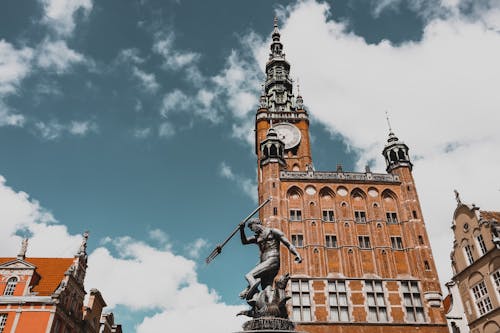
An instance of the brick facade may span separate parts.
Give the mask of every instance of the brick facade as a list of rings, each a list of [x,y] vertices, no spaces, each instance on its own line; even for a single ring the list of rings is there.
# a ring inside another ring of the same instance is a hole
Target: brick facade
[[[299,322],[299,330],[315,333],[331,332],[447,332],[441,297],[441,290],[412,173],[412,166],[408,154],[408,147],[391,132],[383,154],[386,159],[388,173],[376,174],[367,168],[366,172],[344,172],[340,166],[334,171],[321,172],[314,170],[310,147],[309,118],[301,96],[294,97],[289,73],[290,65],[285,59],[276,22],[269,60],[266,66],[267,79],[256,115],[255,140],[257,158],[259,203],[272,196],[272,201],[260,211],[260,218],[265,225],[281,229],[297,248],[304,260],[302,264],[296,264],[288,251],[281,251],[281,273],[291,273],[291,299],[290,309],[293,319]]]

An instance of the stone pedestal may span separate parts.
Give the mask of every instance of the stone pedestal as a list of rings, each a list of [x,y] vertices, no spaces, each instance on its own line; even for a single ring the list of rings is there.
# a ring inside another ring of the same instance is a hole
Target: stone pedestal
[[[295,323],[287,319],[272,317],[260,317],[262,318],[253,319],[244,323],[242,332],[236,332],[239,333],[304,333],[295,331]]]

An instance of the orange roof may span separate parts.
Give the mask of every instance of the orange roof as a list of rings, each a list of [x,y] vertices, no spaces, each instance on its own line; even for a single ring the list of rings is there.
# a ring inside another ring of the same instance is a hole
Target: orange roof
[[[488,211],[480,211],[481,217],[484,219],[488,220],[492,220],[494,219],[500,222],[500,212]]]
[[[74,258],[26,258],[24,261],[36,266],[36,272],[41,276],[38,284],[32,288],[32,292],[37,292],[39,296],[50,296],[57,288],[64,277],[64,274],[68,268],[72,265]],[[0,258],[0,264],[1,264],[17,259],[15,258]]]

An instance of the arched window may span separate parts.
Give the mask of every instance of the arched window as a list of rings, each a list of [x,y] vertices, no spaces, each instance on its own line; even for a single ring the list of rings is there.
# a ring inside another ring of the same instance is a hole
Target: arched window
[[[393,192],[389,190],[385,190],[382,194],[383,201],[382,201],[384,206],[386,218],[387,223],[392,224],[398,223],[398,210],[397,197]]]
[[[18,280],[16,277],[12,277],[8,279],[7,284],[4,291],[4,295],[7,296],[12,296],[14,293]]]

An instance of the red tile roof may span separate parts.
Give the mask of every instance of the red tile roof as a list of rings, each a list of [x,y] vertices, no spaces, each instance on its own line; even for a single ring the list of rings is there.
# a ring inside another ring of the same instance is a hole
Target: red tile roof
[[[480,211],[481,217],[486,220],[492,220],[494,219],[500,222],[500,212],[488,211]]]
[[[70,267],[74,260],[73,258],[26,258],[25,261],[35,266],[36,266],[36,272],[41,276],[38,284],[32,288],[32,292],[37,292],[39,296],[50,296],[57,288],[64,277],[66,270]],[[15,258],[0,258],[0,264],[1,264],[17,259]]]

